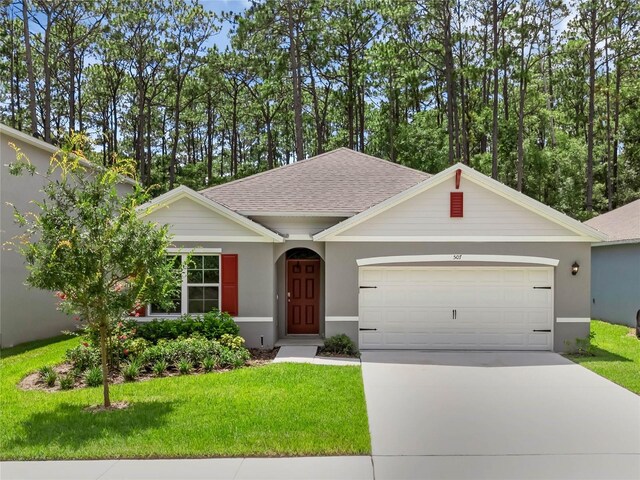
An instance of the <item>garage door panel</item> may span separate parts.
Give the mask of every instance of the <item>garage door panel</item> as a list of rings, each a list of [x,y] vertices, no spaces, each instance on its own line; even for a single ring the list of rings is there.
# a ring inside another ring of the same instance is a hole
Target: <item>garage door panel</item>
[[[551,350],[552,306],[552,289],[533,289],[533,286],[551,287],[553,282],[553,269],[544,267],[523,268],[503,267],[463,267],[459,268],[431,267],[389,267],[361,271],[360,282],[376,280],[369,286],[376,287],[360,291],[360,328],[365,329],[360,336],[361,348],[498,349]],[[533,332],[533,330],[549,330],[549,332]]]

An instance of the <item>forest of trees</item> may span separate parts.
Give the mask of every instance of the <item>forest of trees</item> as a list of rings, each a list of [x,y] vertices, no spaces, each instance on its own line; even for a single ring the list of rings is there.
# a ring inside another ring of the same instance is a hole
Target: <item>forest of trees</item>
[[[640,2],[633,0],[273,0],[251,2],[243,11],[215,13],[194,0],[2,0],[0,52],[0,121],[56,144],[71,130],[88,132],[96,160],[107,164],[117,155],[136,159],[141,182],[158,185],[157,194],[181,183],[196,189],[265,170],[344,146],[435,174],[458,160],[580,220],[640,197]]]

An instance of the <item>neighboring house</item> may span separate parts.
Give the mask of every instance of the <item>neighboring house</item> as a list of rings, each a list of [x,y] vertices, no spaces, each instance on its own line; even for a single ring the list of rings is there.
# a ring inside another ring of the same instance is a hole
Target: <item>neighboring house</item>
[[[13,204],[22,212],[34,211],[35,207],[34,202],[42,199],[43,195],[41,190],[45,182],[43,176],[26,174],[17,177],[10,174],[7,165],[16,161],[16,151],[8,144],[12,143],[24,153],[40,173],[46,172],[50,164],[51,156],[57,152],[59,148],[0,123],[0,248],[0,278],[0,346],[6,347],[27,341],[54,336],[66,329],[72,330],[76,323],[71,318],[57,310],[57,300],[52,292],[28,288],[25,284],[27,273],[23,257],[10,243],[16,241],[16,236],[25,233],[14,223]],[[120,186],[122,192],[131,190],[134,181],[126,179]],[[86,162],[87,166],[93,168],[93,164]]]
[[[593,318],[601,319],[609,322],[634,326],[640,317],[640,199],[589,220],[584,223],[608,235],[608,241],[593,244],[592,253],[592,302],[591,311]]]
[[[172,313],[148,305],[145,320],[180,313],[200,313],[216,306],[233,314],[248,345],[270,347],[283,339],[295,338],[310,342],[339,333],[346,333],[364,349],[564,350],[567,343],[589,335],[591,243],[603,240],[605,236],[593,229],[463,165],[457,164],[434,176],[343,148],[302,161],[198,192],[181,186],[155,199],[141,212],[148,220],[171,226],[175,248],[183,260],[191,253],[193,261],[183,275],[183,286]]]

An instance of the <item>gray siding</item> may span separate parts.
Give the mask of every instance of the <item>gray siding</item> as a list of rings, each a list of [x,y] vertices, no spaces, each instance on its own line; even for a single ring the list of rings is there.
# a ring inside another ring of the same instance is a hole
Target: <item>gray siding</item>
[[[586,243],[401,243],[382,243],[328,242],[326,246],[325,259],[325,288],[326,316],[358,317],[358,274],[357,259],[384,256],[444,254],[490,254],[535,256],[559,259],[559,264],[555,269],[554,318],[584,318],[590,316],[590,244]],[[559,323],[554,320],[554,351],[565,351],[565,340],[571,342],[589,335],[589,323]],[[582,266],[577,276],[571,275],[571,266],[575,260]],[[340,328],[340,322],[327,322],[332,331]],[[348,325],[349,332],[354,329]]]
[[[499,195],[466,179],[463,174],[460,191],[464,192],[464,217],[451,219],[449,206],[450,198],[449,193],[455,190],[453,182],[448,180],[393,207],[339,234],[336,238],[360,236],[368,237],[423,236],[558,236],[576,235],[573,232],[511,201],[507,201]]]
[[[592,303],[591,310],[593,318],[605,320],[609,322],[631,326],[635,326],[637,312],[640,308],[640,243],[592,247]]]
[[[187,198],[182,198],[166,206],[157,207],[144,219],[148,221],[171,225],[171,233],[176,236],[207,236],[228,237],[253,237],[260,238],[259,234],[216,212]]]
[[[6,165],[16,160],[15,152],[7,143],[12,142],[22,150],[39,172],[44,173],[48,169],[51,153],[6,134],[0,132],[0,246],[4,246],[0,251],[0,346],[6,347],[29,341],[58,335],[64,330],[73,330],[77,324],[68,316],[57,310],[55,295],[51,292],[27,288],[24,284],[27,274],[23,258],[19,253],[6,244],[23,232],[14,222],[12,209],[6,202],[14,204],[21,211],[34,211],[32,201],[42,199],[41,190],[44,184],[42,176],[25,175],[18,177],[10,175]],[[122,192],[131,191],[132,186],[122,184],[118,189]]]

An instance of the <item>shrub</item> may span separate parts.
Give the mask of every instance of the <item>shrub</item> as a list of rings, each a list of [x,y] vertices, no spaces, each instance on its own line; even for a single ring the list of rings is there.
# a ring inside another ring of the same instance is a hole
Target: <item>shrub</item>
[[[91,367],[85,375],[85,380],[86,384],[90,387],[94,387],[101,386],[103,379],[102,371],[100,367]]]
[[[196,334],[200,335],[205,338],[211,340],[219,339],[226,334],[236,336],[239,332],[239,328],[228,313],[214,310],[202,316],[184,315],[175,319],[169,319],[155,320],[146,323],[142,323],[137,326],[137,336],[153,343],[157,343],[160,339],[165,339],[169,340],[181,337],[190,337]]]
[[[250,357],[249,351],[243,348],[233,350],[228,348],[224,348],[220,353],[220,366],[228,368],[240,368],[246,364]]]
[[[122,369],[122,373],[125,381],[134,381],[138,376],[140,372],[142,366],[140,360],[136,359],[132,359],[128,361]]]
[[[352,356],[359,356],[359,352],[352,339],[345,334],[339,334],[328,338],[324,342],[323,352],[337,354]]]
[[[75,376],[72,374],[74,373],[70,373],[65,375],[61,375],[59,378],[60,388],[63,390],[68,390],[72,389],[75,385]]]
[[[157,345],[153,345],[145,350],[141,357],[143,364],[151,365],[161,359],[165,360],[167,364],[176,365],[179,361],[184,359],[189,361],[193,364],[201,364],[205,358],[212,356],[217,356],[223,347],[216,340],[208,340],[202,337],[196,336],[191,338],[171,340],[160,340]]]
[[[206,357],[202,363],[204,371],[206,372],[210,372],[214,370],[218,365],[218,359],[214,357]]]
[[[159,377],[163,376],[167,369],[167,363],[164,359],[160,359],[153,364],[152,370],[154,374],[155,375]]]
[[[100,356],[100,352],[98,348],[90,346],[87,342],[70,349],[66,353],[66,359],[72,366],[76,372],[81,373],[91,368],[99,366],[101,361]]]
[[[228,334],[223,334],[219,340],[220,344],[234,350],[242,348],[245,342],[244,338],[240,336]]]
[[[183,359],[178,362],[178,369],[180,373],[180,374],[185,375],[191,373],[193,367],[192,363],[188,360],[187,359]]]
[[[52,367],[48,366],[43,366],[39,371],[39,377],[41,381],[46,384],[50,388],[54,386],[58,376],[56,372],[54,371]]]

